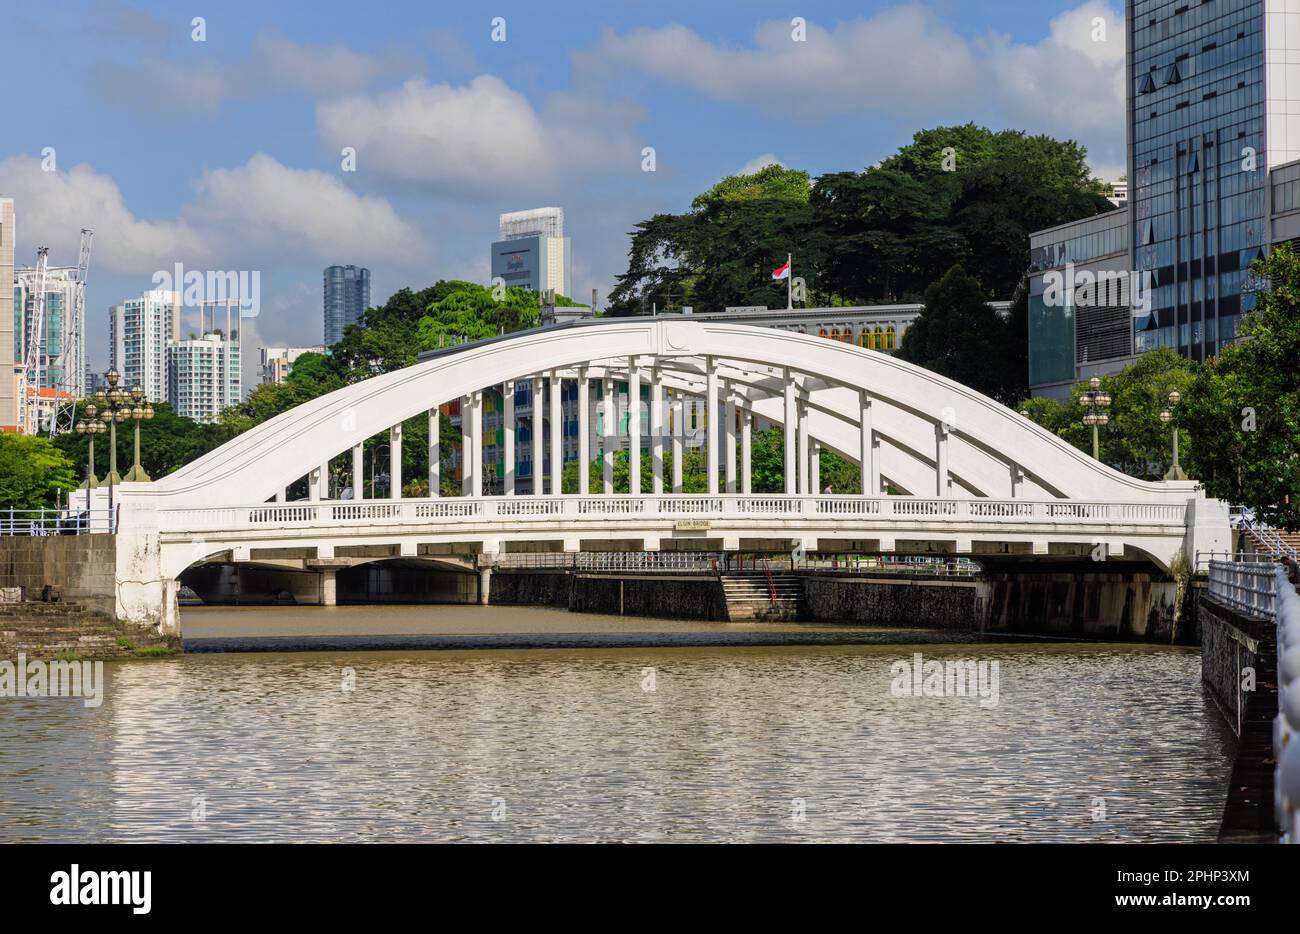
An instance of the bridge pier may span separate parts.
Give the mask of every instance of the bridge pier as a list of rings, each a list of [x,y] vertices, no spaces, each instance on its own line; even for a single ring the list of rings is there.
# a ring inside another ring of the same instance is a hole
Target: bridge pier
[[[320,573],[320,606],[337,606],[337,569],[331,568],[321,568]]]
[[[491,581],[493,569],[490,565],[479,568],[479,577],[478,604],[485,606],[489,604],[490,600]]]

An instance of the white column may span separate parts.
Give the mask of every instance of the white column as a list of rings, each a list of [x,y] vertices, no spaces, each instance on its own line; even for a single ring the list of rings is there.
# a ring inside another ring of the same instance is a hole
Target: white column
[[[473,437],[472,441],[474,449],[473,460],[473,468],[471,494],[476,497],[482,496],[483,484],[483,396],[481,391],[476,391],[473,395]]]
[[[874,462],[872,401],[864,389],[859,391],[860,416],[860,476],[861,494],[875,497],[879,492],[878,481],[873,485],[872,479]]]
[[[364,461],[363,444],[359,443],[352,447],[352,483],[354,500],[360,500],[364,498]]]
[[[936,482],[935,495],[941,497],[949,496],[948,453],[948,433],[947,426],[941,422],[935,425],[936,449],[935,461],[936,465]]]
[[[461,404],[462,460],[462,496],[472,496],[472,475],[474,454],[473,437],[473,419],[472,414],[473,402],[472,394],[462,397]]]
[[[615,386],[614,381],[606,376],[603,382],[603,432],[602,453],[603,475],[603,494],[608,495],[613,494],[614,449],[618,439],[617,430],[617,408],[614,394]]]
[[[810,446],[810,455],[808,468],[810,492],[813,494],[818,494],[822,491],[822,486],[820,482],[820,460],[821,446],[820,442],[813,441]]]
[[[515,495],[515,478],[516,468],[515,443],[516,421],[514,399],[514,381],[506,381],[503,386],[503,495],[511,496]]]
[[[741,492],[747,495],[752,493],[752,428],[753,418],[751,410],[747,409],[742,412],[741,419]]]
[[[787,368],[785,372],[783,428],[784,436],[784,490],[787,495],[797,493],[797,472],[796,429],[798,417],[796,399],[796,391],[793,372]]]
[[[549,378],[549,389],[551,465],[551,486],[550,491],[553,496],[560,496],[562,489],[562,475],[564,463],[563,437],[562,433],[563,421],[561,379],[556,371],[552,371]]]
[[[798,491],[805,495],[810,492],[808,471],[810,439],[808,429],[809,414],[807,401],[799,400],[797,423],[798,428],[797,449],[797,461],[799,474],[798,481]]]
[[[544,438],[545,430],[544,421],[543,382],[540,376],[532,379],[532,461],[533,495],[540,496],[544,494],[543,474],[544,456]]]
[[[641,437],[640,424],[641,408],[640,389],[641,383],[640,370],[635,357],[629,357],[628,362],[629,379],[628,384],[629,456],[629,490],[632,495],[640,495],[641,489],[640,459]]]
[[[724,435],[725,491],[734,494],[736,490],[736,403],[732,388],[729,384],[724,395],[725,401]]]
[[[275,502],[282,503],[286,501],[286,491],[282,488],[276,492],[275,497]]]
[[[399,423],[390,427],[389,499],[401,499],[402,475],[401,463],[402,459],[402,425]]]
[[[578,385],[579,469],[579,494],[583,496],[589,495],[590,437],[590,388],[587,368],[583,367],[580,371]]]
[[[684,448],[683,440],[685,435],[684,410],[682,394],[679,390],[673,390],[671,406],[672,436],[672,484],[671,488],[673,493],[681,493],[683,489],[683,470]]]
[[[440,495],[440,413],[436,406],[428,410],[428,474],[429,496],[435,498]]]
[[[656,495],[663,494],[663,398],[662,374],[657,365],[652,369],[650,388],[650,417],[652,480],[652,492]]]
[[[1022,494],[1024,477],[1025,477],[1024,471],[1017,464],[1013,463],[1009,466],[1010,472],[1010,498],[1015,499],[1019,498]]]
[[[718,402],[718,381],[716,360],[710,355],[706,360],[706,394],[705,423],[706,435],[708,494],[715,494],[719,493],[719,450],[720,442]]]
[[[322,485],[327,486],[328,466],[325,464],[318,466],[308,473],[308,500],[314,502],[319,501],[323,498],[328,498],[327,491],[324,497],[322,495]]]

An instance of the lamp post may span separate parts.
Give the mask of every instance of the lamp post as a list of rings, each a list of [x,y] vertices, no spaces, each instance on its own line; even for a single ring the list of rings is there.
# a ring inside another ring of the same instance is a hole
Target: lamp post
[[[116,424],[125,421],[128,416],[127,407],[129,393],[116,387],[121,377],[117,370],[111,369],[104,375],[109,387],[108,391],[101,390],[97,392],[96,398],[101,408],[99,417],[102,425],[107,427],[110,433],[109,472],[106,479],[109,489],[109,504],[110,516],[113,516],[113,489],[115,484],[121,484],[121,479],[116,470]]]
[[[1181,402],[1181,392],[1174,390],[1167,395],[1167,407],[1163,408],[1159,415],[1160,420],[1171,427],[1172,451],[1172,464],[1165,476],[1165,480],[1186,480],[1187,476],[1179,464],[1179,444],[1178,429],[1176,425],[1172,423],[1174,418],[1173,409]]]
[[[143,468],[140,461],[140,424],[142,420],[149,420],[153,418],[154,412],[152,405],[145,399],[143,389],[137,385],[130,390],[130,397],[132,404],[129,409],[130,416],[134,422],[134,462],[132,467],[125,477],[126,482],[149,482],[150,478]]]
[[[1087,411],[1082,419],[1083,424],[1092,428],[1093,456],[1095,460],[1100,460],[1099,453],[1099,427],[1108,424],[1109,417],[1106,411],[1112,401],[1109,394],[1101,391],[1101,378],[1093,376],[1089,382],[1089,390],[1081,394],[1080,401]]]
[[[89,448],[86,480],[81,487],[88,490],[96,488],[100,485],[95,473],[94,458],[94,435],[102,433],[105,429],[102,423],[98,421],[98,407],[92,403],[88,403],[84,409],[84,419],[79,419],[75,426],[75,431],[79,434],[88,435]]]

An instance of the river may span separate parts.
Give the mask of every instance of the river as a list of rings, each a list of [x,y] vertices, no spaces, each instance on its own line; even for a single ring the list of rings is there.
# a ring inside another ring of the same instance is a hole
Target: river
[[[1214,841],[1231,764],[1231,738],[1201,687],[1199,654],[1184,648],[1066,643],[926,644],[901,644],[211,653],[107,663],[104,703],[92,708],[72,698],[0,700],[0,842],[29,841],[1167,841]],[[895,696],[891,666],[919,652],[927,659],[998,662],[997,704],[973,697]],[[672,631],[719,626],[589,617],[539,609],[456,607],[450,630],[640,629],[672,643]],[[304,626],[301,608],[185,611],[186,630],[242,634],[241,625],[284,635]],[[329,612],[330,632],[390,628],[431,608],[343,607]]]

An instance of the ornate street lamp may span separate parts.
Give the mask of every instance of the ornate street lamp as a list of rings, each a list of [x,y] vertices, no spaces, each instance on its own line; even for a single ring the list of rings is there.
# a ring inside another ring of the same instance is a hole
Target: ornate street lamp
[[[1099,427],[1108,424],[1109,417],[1105,410],[1111,405],[1110,395],[1100,390],[1101,384],[1100,378],[1093,376],[1089,382],[1089,390],[1081,394],[1080,403],[1085,407],[1086,412],[1082,419],[1083,424],[1092,428],[1093,455],[1094,459],[1099,460]]]
[[[140,421],[145,420],[151,420],[154,415],[153,407],[145,398],[144,392],[140,386],[136,385],[129,391],[132,404],[129,410],[134,423],[134,464],[125,477],[126,482],[149,482],[150,478],[141,465],[140,458]]]
[[[111,369],[104,376],[109,387],[108,391],[101,390],[97,392],[96,397],[101,407],[99,417],[102,424],[101,431],[105,426],[110,434],[110,468],[106,480],[109,490],[109,504],[110,516],[113,516],[113,487],[122,481],[116,470],[116,425],[128,417],[127,407],[129,395],[126,391],[116,388],[121,378],[117,370]]]
[[[83,413],[86,418],[78,420],[75,426],[75,431],[79,434],[88,435],[89,447],[87,474],[87,479],[81,486],[85,489],[95,489],[100,485],[95,473],[94,458],[94,436],[105,431],[104,425],[97,420],[98,408],[92,402],[85,406]]]
[[[1185,473],[1179,465],[1179,439],[1177,426],[1172,423],[1174,418],[1173,409],[1181,402],[1181,393],[1174,389],[1167,396],[1167,407],[1163,408],[1159,415],[1160,420],[1171,427],[1172,449],[1172,464],[1165,476],[1165,480],[1184,480],[1188,479]]]

